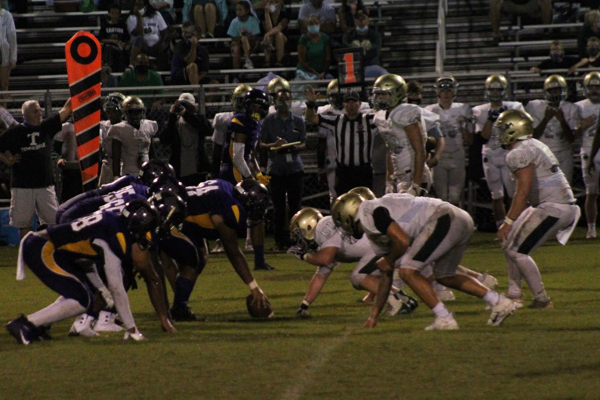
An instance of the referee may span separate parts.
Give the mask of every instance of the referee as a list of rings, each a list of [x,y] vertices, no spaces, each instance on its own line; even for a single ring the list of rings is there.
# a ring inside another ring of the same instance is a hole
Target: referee
[[[327,129],[334,136],[336,148],[336,167],[335,190],[338,195],[344,194],[354,187],[363,186],[373,189],[373,177],[372,156],[374,137],[378,132],[376,127],[373,123],[374,114],[368,113],[363,113],[359,111],[361,103],[358,92],[352,91],[345,93],[343,99],[343,115],[325,115],[316,113],[316,94],[309,84],[305,91],[307,106],[305,114],[306,121]]]

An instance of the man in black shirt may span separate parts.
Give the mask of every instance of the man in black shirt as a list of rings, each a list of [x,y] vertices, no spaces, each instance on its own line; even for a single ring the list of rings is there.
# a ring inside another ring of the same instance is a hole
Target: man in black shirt
[[[0,152],[9,152],[14,155],[20,155],[20,161],[13,163],[11,170],[11,188],[10,225],[19,228],[21,238],[32,229],[33,216],[37,213],[41,225],[50,225],[55,224],[55,217],[58,206],[54,186],[53,166],[51,157],[53,136],[62,129],[62,123],[66,121],[71,113],[70,98],[56,116],[43,119],[43,112],[38,102],[34,100],[29,100],[23,103],[22,108],[24,122],[10,128],[0,136]]]
[[[209,56],[208,52],[198,41],[199,35],[193,23],[186,21],[182,27],[182,33],[183,39],[178,42],[174,52],[171,67],[171,82],[175,85],[184,85],[189,84],[194,85],[212,83],[216,83],[216,81],[211,82],[207,75],[209,68]]]

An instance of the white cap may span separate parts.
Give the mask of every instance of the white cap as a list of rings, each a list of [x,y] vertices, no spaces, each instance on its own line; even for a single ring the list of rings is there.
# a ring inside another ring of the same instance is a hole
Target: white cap
[[[194,97],[191,93],[182,93],[179,97],[178,101],[183,101],[187,102],[191,104],[196,104],[196,101]]]

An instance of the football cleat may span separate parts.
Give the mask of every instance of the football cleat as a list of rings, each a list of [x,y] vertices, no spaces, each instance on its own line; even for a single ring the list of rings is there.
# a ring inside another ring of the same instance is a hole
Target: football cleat
[[[460,328],[454,318],[453,313],[451,313],[446,317],[437,317],[434,322],[424,329],[428,331],[435,330],[457,330]]]
[[[587,233],[586,234],[586,239],[591,239],[596,238],[596,230],[594,229],[588,229]]]
[[[181,322],[200,321],[204,321],[207,319],[204,317],[199,317],[195,315],[189,306],[185,305],[186,306],[173,306],[170,310],[171,316],[175,322]]]
[[[532,303],[529,307],[529,308],[534,309],[550,309],[554,308],[553,304],[549,298],[546,300],[540,300],[534,299]]]
[[[514,313],[516,309],[516,305],[513,301],[502,294],[499,294],[499,298],[496,304],[491,307],[491,312],[490,316],[488,320],[488,325],[495,326],[501,325],[504,320]]]
[[[116,314],[109,311],[104,311],[104,310],[99,313],[98,319],[95,324],[93,330],[96,332],[118,332],[123,330],[123,328],[115,322]]]
[[[18,344],[29,345],[33,341],[37,339],[39,334],[37,329],[22,313],[19,317],[9,322],[6,326],[6,328],[10,335],[14,337]]]
[[[91,337],[98,336],[98,334],[93,328],[95,318],[91,315],[84,313],[79,316],[74,322],[69,331],[69,336],[78,336]]]
[[[490,275],[487,273],[483,273],[481,283],[485,286],[491,290],[492,290],[498,285],[498,281],[494,276]]]
[[[262,270],[271,271],[275,270],[275,268],[271,266],[267,263],[265,261],[265,264],[261,266],[256,266],[255,264],[254,270]]]
[[[224,252],[224,248],[220,239],[218,239],[217,238],[215,247],[210,251],[213,253],[220,253]]]
[[[449,289],[447,288],[442,286],[443,288],[444,289],[436,290],[436,295],[441,302],[453,301],[455,300],[455,296],[453,292]]]

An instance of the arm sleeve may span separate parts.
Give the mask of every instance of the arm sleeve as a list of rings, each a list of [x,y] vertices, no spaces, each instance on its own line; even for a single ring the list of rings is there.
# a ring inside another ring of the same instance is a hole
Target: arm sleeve
[[[113,297],[118,314],[120,315],[123,321],[125,328],[128,329],[135,327],[135,324],[128,300],[127,294],[123,285],[123,279],[121,267],[121,259],[115,255],[111,249],[108,243],[103,240],[97,239],[92,242],[101,248],[102,248],[104,254],[105,272],[109,290]]]
[[[232,162],[233,160],[234,165],[241,173],[243,178],[251,177],[252,175],[248,166],[244,159],[245,143],[233,142],[233,157]]]

